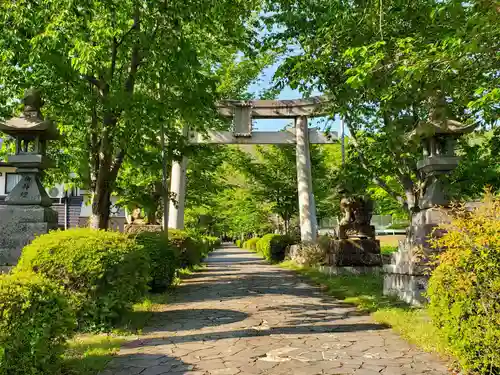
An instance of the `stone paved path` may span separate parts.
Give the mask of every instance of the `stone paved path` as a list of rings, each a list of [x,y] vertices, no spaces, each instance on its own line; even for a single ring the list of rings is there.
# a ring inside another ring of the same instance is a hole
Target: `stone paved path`
[[[385,326],[376,323],[353,308],[323,294],[320,290],[305,283],[293,273],[267,264],[255,255],[231,246],[226,246],[210,255],[206,270],[195,274],[178,287],[173,302],[163,311],[155,313],[148,328],[139,340],[126,344],[101,375],[153,375],[166,374],[215,375],[286,374],[297,375],[332,374],[383,375],[446,374],[446,365],[437,358],[414,348]]]

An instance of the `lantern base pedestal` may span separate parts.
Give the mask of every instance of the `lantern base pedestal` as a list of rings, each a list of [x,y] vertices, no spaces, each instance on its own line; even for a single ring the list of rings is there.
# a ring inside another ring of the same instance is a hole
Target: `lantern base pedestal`
[[[22,179],[13,189],[5,199],[5,204],[13,206],[38,206],[49,207],[52,205],[52,201],[48,195],[42,184],[37,170],[30,170],[18,168],[17,173],[22,175]]]
[[[58,216],[57,212],[50,208],[33,205],[20,206],[14,205],[5,205],[0,207],[0,266],[15,266],[21,254],[22,249],[37,236],[45,233],[58,227]]]

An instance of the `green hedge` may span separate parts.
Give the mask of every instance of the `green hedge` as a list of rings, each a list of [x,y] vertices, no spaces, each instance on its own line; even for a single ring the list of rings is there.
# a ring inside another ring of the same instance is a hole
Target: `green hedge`
[[[121,233],[108,231],[100,231],[84,228],[62,231],[55,231],[38,237],[30,244],[23,249],[22,256],[13,272],[26,271],[32,271],[43,275],[62,285],[70,296],[72,305],[75,309],[80,328],[92,329],[109,327],[120,320],[123,313],[131,309],[133,303],[139,299],[148,290],[149,272],[149,261],[146,251],[132,239]]]
[[[111,328],[113,324],[120,321],[123,314],[148,290],[148,283],[154,291],[163,290],[175,280],[176,268],[197,265],[209,252],[221,245],[217,237],[199,236],[182,231],[170,230],[168,239],[163,232],[146,232],[130,235],[81,228],[64,231],[55,231],[37,238],[29,245],[24,248],[19,263],[11,275],[0,276],[0,375],[37,375],[59,373],[61,357],[66,340],[76,326],[83,330]]]
[[[294,243],[294,242],[289,236],[276,234],[267,234],[257,241],[256,246],[256,250],[264,256],[268,261],[275,262],[280,262],[284,260],[286,248]]]
[[[181,230],[170,229],[168,232],[168,237],[171,244],[179,250],[180,267],[185,268],[191,267],[197,264],[199,264],[208,251],[207,245],[202,242],[201,238],[192,235],[185,231]]]
[[[453,353],[467,372],[486,374],[500,374],[500,199],[495,200],[491,197],[483,206],[470,213],[459,211],[455,214],[451,224],[442,226],[447,232],[440,238],[433,240],[433,246],[438,249],[447,249],[438,256],[439,264],[430,277],[427,293],[430,301],[428,309],[433,321],[447,341]]]
[[[67,339],[75,325],[75,318],[64,295],[62,288],[55,283],[39,275],[28,273],[18,273],[0,276],[0,375],[20,375],[57,374],[60,367],[61,357]]]
[[[235,241],[235,245],[240,248],[242,248],[244,243],[243,241],[238,239],[238,240]]]
[[[180,267],[180,250],[174,246],[172,244],[168,239],[163,232],[142,232],[135,237],[136,242],[145,248],[149,257],[150,263],[150,282],[149,284],[152,292],[161,292],[166,290],[171,285],[175,278],[177,269]]]
[[[403,230],[407,229],[410,225],[410,223],[393,223],[387,227],[387,229],[402,230]]]
[[[168,232],[168,239],[163,232],[149,232],[143,231],[134,237],[137,242],[144,247],[148,254],[151,262],[150,266],[151,278],[150,284],[152,292],[159,292],[163,291],[170,286],[175,278],[177,269],[181,267],[185,268],[193,266],[200,263],[205,256],[210,252],[217,248],[221,243],[219,238],[211,236],[202,236],[179,230],[170,229]]]
[[[212,236],[204,236],[205,240],[207,241],[209,245],[210,251],[212,251],[221,246],[221,242],[220,238]]]
[[[255,237],[245,241],[245,242],[243,246],[244,248],[252,251],[256,251],[257,249],[257,242],[261,239],[257,237]]]

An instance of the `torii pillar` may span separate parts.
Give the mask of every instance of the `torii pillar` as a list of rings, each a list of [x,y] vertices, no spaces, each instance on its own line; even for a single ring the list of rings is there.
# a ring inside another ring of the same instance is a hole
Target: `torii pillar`
[[[170,191],[174,196],[175,202],[170,199],[168,224],[168,228],[177,229],[184,229],[184,216],[185,202],[187,175],[188,157],[183,157],[181,162],[173,161],[171,175],[171,187]]]
[[[299,213],[301,237],[302,242],[315,242],[317,237],[317,225],[316,210],[314,198],[310,156],[309,137],[308,124],[307,117],[302,116],[295,119],[296,141],[296,155],[297,175],[298,191]]]
[[[187,178],[187,174],[188,158],[184,156],[181,161],[173,161],[172,165],[170,193],[173,194],[175,201],[170,200],[169,209],[168,228],[177,229],[184,229],[184,217],[185,201]],[[187,126],[185,126],[182,133],[187,137],[189,130]]]
[[[322,98],[313,98],[297,100],[265,100],[243,101],[226,101],[219,104],[219,113],[223,116],[233,119],[234,131],[208,131],[207,134],[189,133],[189,142],[196,144],[296,144],[296,155],[299,213],[302,242],[315,242],[317,238],[317,220],[311,171],[310,144],[327,144],[334,143],[338,137],[335,133],[325,134],[315,129],[308,129],[308,116],[324,116],[326,112],[321,112],[322,104],[326,101]],[[171,203],[169,214],[169,228],[184,229],[184,201],[185,197],[187,157],[181,163],[173,162],[171,181],[171,192],[176,195],[177,205]],[[294,118],[295,128],[277,132],[252,132],[252,118]]]

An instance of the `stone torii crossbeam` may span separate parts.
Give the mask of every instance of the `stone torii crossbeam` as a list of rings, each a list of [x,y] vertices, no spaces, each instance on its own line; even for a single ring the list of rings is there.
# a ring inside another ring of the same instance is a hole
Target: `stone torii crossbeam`
[[[190,143],[197,144],[292,144],[296,145],[296,157],[301,238],[302,242],[315,242],[317,235],[317,224],[316,211],[311,172],[310,144],[330,144],[335,142],[338,138],[336,133],[326,134],[317,130],[308,128],[308,117],[318,117],[327,115],[324,104],[328,101],[321,97],[293,100],[263,100],[241,101],[230,100],[219,103],[218,110],[222,116],[233,119],[233,131],[222,131],[210,130],[206,133],[189,132],[188,136]],[[184,205],[186,185],[186,172],[188,161],[185,156],[181,162],[174,162],[172,167],[171,182],[171,192],[176,196],[177,204],[170,203],[168,228],[182,229],[184,225]],[[294,119],[295,127],[289,130],[272,132],[252,131],[252,119],[274,119],[282,118]]]

